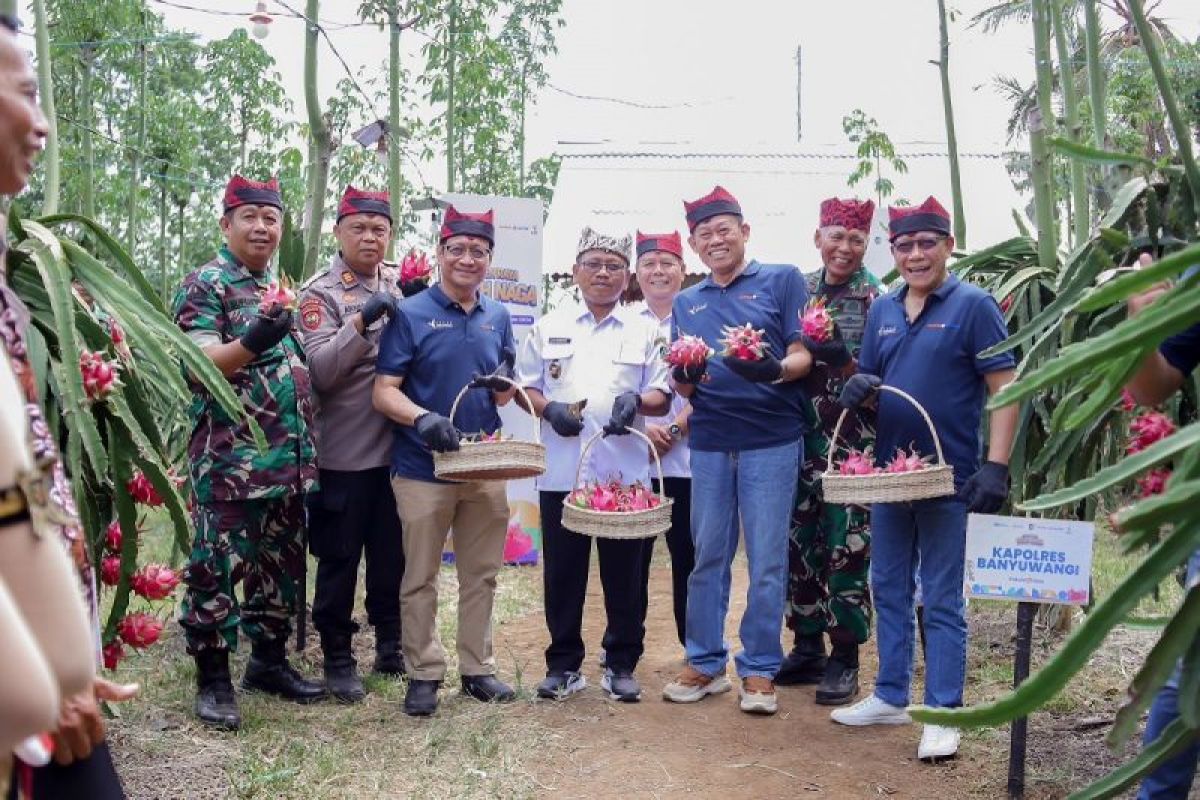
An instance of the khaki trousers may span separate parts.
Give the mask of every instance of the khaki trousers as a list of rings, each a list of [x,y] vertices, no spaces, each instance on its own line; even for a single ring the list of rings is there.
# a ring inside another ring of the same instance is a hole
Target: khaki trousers
[[[455,560],[459,586],[457,648],[459,675],[490,675],[495,673],[491,621],[497,574],[502,563],[508,513],[505,483],[501,481],[446,484],[396,477],[390,479],[403,527],[403,541],[406,563],[401,588],[402,646],[411,679],[443,681],[446,671],[446,654],[438,635],[436,620],[439,570],[448,533],[453,530]]]

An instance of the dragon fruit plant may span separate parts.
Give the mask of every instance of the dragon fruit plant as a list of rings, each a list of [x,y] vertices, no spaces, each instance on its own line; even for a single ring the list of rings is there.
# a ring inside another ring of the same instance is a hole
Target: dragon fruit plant
[[[823,343],[829,341],[834,335],[834,319],[827,306],[824,298],[816,298],[807,305],[800,317],[802,335],[817,343]]]
[[[615,480],[605,483],[594,481],[571,492],[567,499],[567,503],[582,509],[606,512],[630,512],[650,509],[660,506],[661,499],[640,481],[630,485],[623,485]]]
[[[684,335],[672,342],[665,356],[666,363],[673,367],[688,368],[702,366],[714,353],[713,349],[707,346],[703,339],[696,336]]]
[[[764,331],[753,328],[750,323],[738,326],[726,326],[722,329],[723,337],[721,341],[724,347],[721,355],[747,361],[757,361],[762,359],[766,354],[768,348]]]
[[[1160,412],[1151,411],[1143,414],[1133,420],[1130,425],[1131,438],[1126,449],[1127,454],[1133,454],[1141,451],[1158,441],[1174,433],[1177,427],[1168,416]]]

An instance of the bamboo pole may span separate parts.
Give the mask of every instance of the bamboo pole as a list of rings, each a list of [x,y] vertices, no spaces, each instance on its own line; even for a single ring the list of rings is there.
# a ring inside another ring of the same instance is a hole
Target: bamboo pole
[[[92,132],[94,116],[92,84],[95,50],[87,45],[80,49],[80,60],[82,71],[80,90],[80,115],[82,122],[80,131],[84,165],[83,184],[81,188],[82,200],[82,214],[92,220],[96,219],[94,193],[95,159]]]
[[[940,52],[937,64],[940,73],[948,151],[953,209],[954,235],[957,247],[966,249],[966,223],[961,184],[959,158],[948,66],[949,50],[948,19],[944,0],[938,0],[940,32]]]
[[[1066,31],[1066,23],[1069,18],[1063,0],[1058,0],[1053,16],[1053,27],[1059,65],[1059,80],[1064,111],[1067,138],[1074,143],[1082,143],[1083,137],[1078,105],[1078,95]],[[1078,159],[1070,159],[1071,207],[1072,211],[1071,242],[1076,248],[1087,240],[1090,234],[1090,208],[1084,163]]]
[[[1096,0],[1084,0],[1083,4],[1085,13],[1085,36],[1089,87],[1092,110],[1093,146],[1101,150],[1105,147],[1106,129],[1105,71],[1100,56],[1100,26]]]
[[[1192,147],[1192,131],[1181,113],[1175,93],[1161,56],[1160,41],[1146,18],[1142,0],[1128,0],[1142,46],[1146,52],[1151,69],[1176,140],[1178,154],[1182,162],[1191,191],[1195,213],[1200,217],[1200,168],[1197,164]]]
[[[58,213],[61,180],[60,149],[52,72],[52,56],[50,51],[49,32],[44,0],[32,0],[35,23],[35,36],[40,105],[46,118],[47,130],[44,154],[41,160],[43,165],[45,178],[42,215],[50,215]]]
[[[1038,246],[1039,266],[1049,270],[1057,270],[1057,236],[1054,217],[1054,189],[1052,156],[1047,140],[1053,133],[1052,68],[1050,56],[1050,25],[1048,0],[1032,0],[1032,25],[1034,36],[1034,49],[1037,80],[1036,86],[1037,104],[1031,112],[1029,122],[1035,213],[1038,232]]]
[[[389,50],[389,105],[388,128],[386,133],[388,148],[388,188],[394,216],[398,216],[398,210],[402,195],[400,105],[400,42],[401,26],[399,18],[399,0],[388,0]],[[395,260],[396,232],[400,226],[393,224],[393,233],[388,242],[386,257],[390,260]]]
[[[456,188],[456,130],[455,119],[456,105],[455,91],[457,36],[456,32],[458,9],[458,0],[449,0],[449,20],[446,39],[447,79],[446,143],[447,157],[447,191],[454,192]]]
[[[309,176],[308,220],[305,231],[305,248],[302,278],[306,279],[315,273],[319,253],[331,155],[331,136],[321,108],[318,92],[317,75],[318,28],[315,22],[305,21],[306,32],[304,58],[305,96],[311,143],[310,151]],[[319,0],[306,0],[306,18],[314,21],[319,18]]]
[[[129,192],[127,200],[127,217],[126,248],[131,257],[136,258],[135,250],[137,235],[138,202],[144,149],[146,144],[147,127],[146,110],[146,88],[148,64],[146,43],[140,43],[140,73],[138,83],[138,97],[137,101],[139,124],[135,148],[130,152],[131,164],[131,171]],[[146,35],[145,14],[144,8],[141,14],[141,26],[143,39]]]

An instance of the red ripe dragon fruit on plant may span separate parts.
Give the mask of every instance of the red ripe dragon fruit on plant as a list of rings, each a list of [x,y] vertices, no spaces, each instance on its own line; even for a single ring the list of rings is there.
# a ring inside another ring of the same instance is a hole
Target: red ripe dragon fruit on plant
[[[1144,498],[1153,496],[1164,492],[1171,475],[1170,469],[1160,468],[1152,470],[1137,481],[1140,496]]]
[[[839,475],[871,475],[878,471],[874,465],[874,461],[870,446],[862,451],[851,449],[838,467]]]
[[[102,353],[84,350],[80,355],[79,366],[85,391],[89,400],[102,400],[110,394],[117,385],[117,374],[120,366],[115,362],[105,359]]]
[[[415,281],[426,281],[431,277],[432,273],[426,254],[410,251],[401,262],[400,271],[400,279],[403,284]]]
[[[834,333],[834,319],[827,306],[824,298],[816,298],[807,305],[800,318],[802,335],[817,343],[822,343],[830,340]]]
[[[158,640],[163,628],[163,623],[152,614],[145,612],[137,612],[128,615],[121,619],[117,626],[117,634],[124,643],[136,649],[141,649],[151,646]]]
[[[768,345],[765,340],[765,331],[755,329],[748,323],[738,326],[725,326],[722,331],[725,337],[721,340],[724,347],[723,356],[749,361],[759,361],[766,355]]]
[[[285,282],[271,282],[263,292],[259,307],[259,313],[267,313],[276,305],[282,306],[286,310],[295,310],[296,304],[296,295]]]
[[[156,601],[165,599],[171,595],[180,580],[173,570],[163,565],[155,564],[148,564],[135,573],[131,579],[130,584],[133,591],[148,600]]]
[[[665,360],[670,366],[682,368],[697,367],[705,363],[714,353],[713,349],[707,346],[703,339],[697,336],[684,335],[672,342],[665,356]]]
[[[122,530],[119,521],[114,520],[106,527],[105,538],[105,548],[111,553],[119,553],[122,545]]]
[[[1161,412],[1146,412],[1132,421],[1130,425],[1131,438],[1126,451],[1129,454],[1140,452],[1156,442],[1174,433],[1176,428],[1171,419]]]
[[[137,502],[153,507],[162,505],[164,501],[150,481],[143,472],[139,472],[127,482],[126,488],[132,498]]]
[[[1120,407],[1123,412],[1133,412],[1138,406],[1136,401],[1128,389],[1122,389],[1120,396]]]
[[[102,558],[101,563],[100,575],[102,583],[107,586],[115,586],[119,584],[121,573],[121,558],[117,555],[107,555]]]
[[[929,467],[929,457],[921,456],[913,450],[906,452],[898,447],[895,456],[882,470],[886,473],[902,473],[920,471]]]
[[[111,671],[116,669],[119,663],[125,656],[124,646],[119,638],[114,638],[102,648],[103,663],[105,668]]]

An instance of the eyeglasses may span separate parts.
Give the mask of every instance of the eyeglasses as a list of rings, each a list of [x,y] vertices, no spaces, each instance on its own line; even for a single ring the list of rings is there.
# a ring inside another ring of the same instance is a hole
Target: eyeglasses
[[[902,255],[910,255],[916,247],[923,253],[927,253],[931,251],[947,238],[946,236],[937,236],[935,237],[925,237],[917,238],[903,242],[896,242],[892,244],[893,251]]]
[[[590,260],[577,263],[581,268],[590,273],[597,273],[602,270],[615,273],[627,270],[627,265],[622,261],[603,261]]]
[[[468,247],[458,244],[446,246],[444,250],[451,258],[460,259],[469,254],[472,259],[477,260],[485,260],[491,257],[491,251],[481,247]]]

